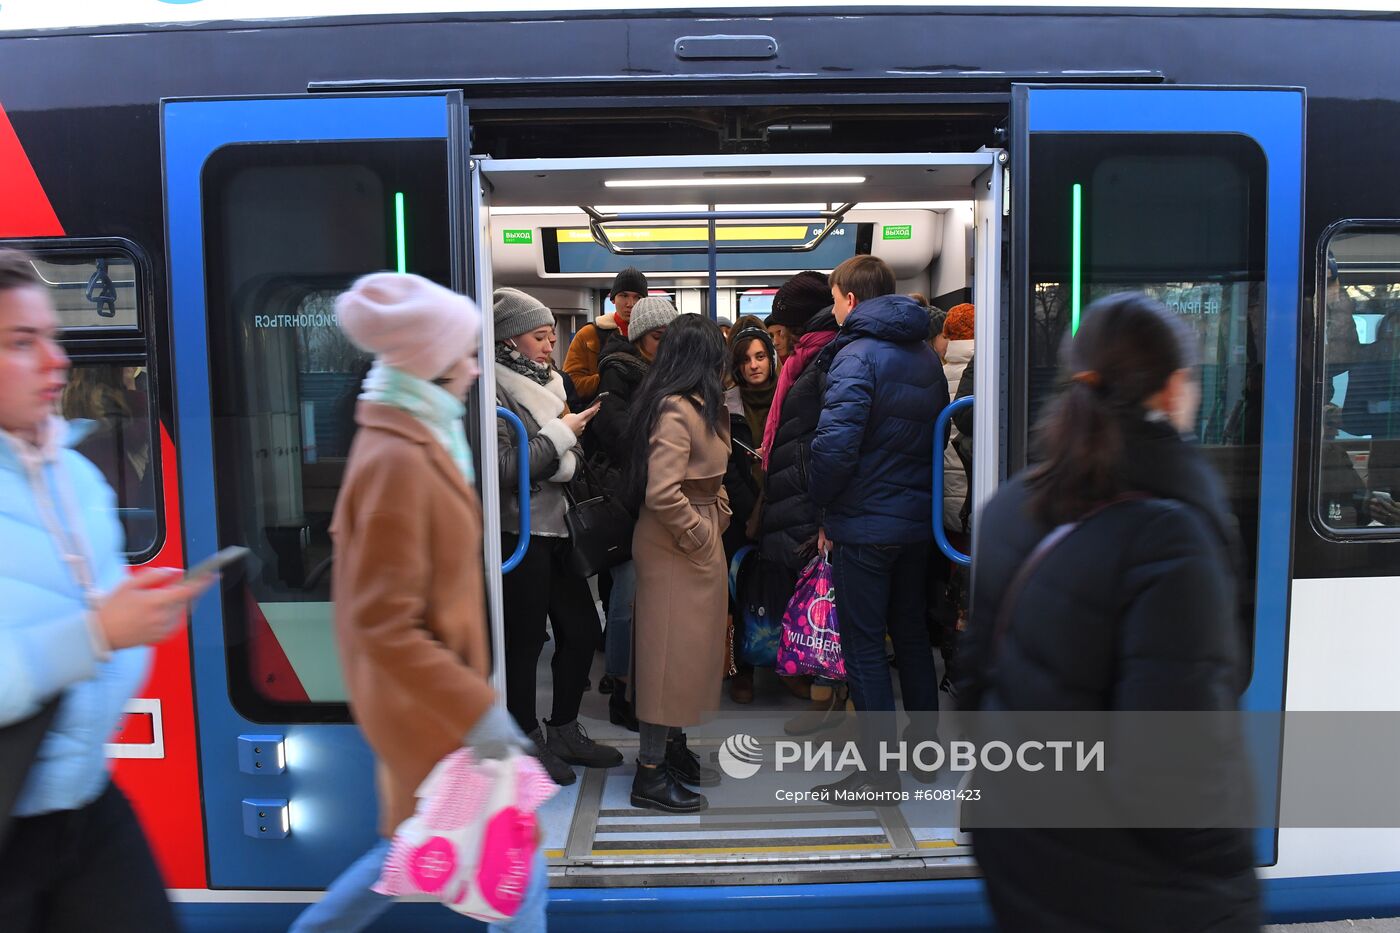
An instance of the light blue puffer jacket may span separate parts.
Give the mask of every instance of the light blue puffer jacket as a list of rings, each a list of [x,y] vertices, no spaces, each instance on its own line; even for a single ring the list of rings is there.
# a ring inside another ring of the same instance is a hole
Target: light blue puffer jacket
[[[123,533],[116,514],[114,493],[96,467],[69,447],[86,433],[84,424],[68,425],[68,443],[58,450],[55,461],[25,463],[10,436],[0,434],[0,726],[16,722],[36,713],[47,700],[62,691],[65,696],[18,799],[13,816],[27,816],[82,807],[95,799],[107,785],[108,773],[104,747],[119,723],[125,702],[144,682],[150,658],[150,648],[122,649],[103,661],[89,629],[82,592],[40,515],[37,496],[42,495],[54,504],[61,521],[69,520],[58,493],[60,483],[67,483],[77,522],[91,552],[96,589],[104,594],[120,584],[126,576]]]

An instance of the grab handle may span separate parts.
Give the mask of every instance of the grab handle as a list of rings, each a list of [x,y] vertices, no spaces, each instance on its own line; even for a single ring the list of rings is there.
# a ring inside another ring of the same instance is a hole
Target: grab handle
[[[955,548],[948,539],[944,523],[944,495],[945,477],[944,450],[947,444],[951,418],[955,413],[971,406],[974,401],[974,396],[966,396],[951,403],[945,407],[936,420],[933,443],[933,487],[932,518],[935,540],[939,548],[949,559],[962,566],[970,566],[972,562],[971,556],[963,553]]]
[[[515,413],[504,407],[498,406],[496,410],[498,417],[505,419],[514,430],[518,449],[517,461],[519,518],[519,539],[513,553],[502,565],[502,573],[508,573],[516,569],[523,560],[530,544],[531,524],[530,495],[530,476],[528,436],[524,423]]]

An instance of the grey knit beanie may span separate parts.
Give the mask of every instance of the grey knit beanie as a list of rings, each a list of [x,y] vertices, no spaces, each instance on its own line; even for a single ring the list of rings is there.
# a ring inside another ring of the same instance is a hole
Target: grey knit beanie
[[[535,298],[515,288],[502,287],[496,289],[493,294],[494,339],[498,342],[524,334],[543,326],[554,326],[555,320],[552,311]]]
[[[668,299],[657,297],[646,297],[637,302],[632,311],[628,326],[628,337],[634,344],[650,331],[669,326],[680,314]]]

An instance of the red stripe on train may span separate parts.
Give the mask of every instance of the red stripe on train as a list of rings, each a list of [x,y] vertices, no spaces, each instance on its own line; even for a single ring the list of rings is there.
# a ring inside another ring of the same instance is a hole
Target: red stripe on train
[[[2,106],[0,106],[0,238],[63,236],[65,232]]]
[[[115,760],[115,776],[140,817],[168,888],[201,889],[208,887],[198,765],[195,711],[192,692],[191,655],[187,629],[183,625],[175,635],[157,647],[150,681],[138,695],[160,699],[165,757],[159,759],[127,758]],[[184,565],[179,502],[176,448],[164,424],[160,425],[160,448],[165,540],[151,566],[179,567]]]

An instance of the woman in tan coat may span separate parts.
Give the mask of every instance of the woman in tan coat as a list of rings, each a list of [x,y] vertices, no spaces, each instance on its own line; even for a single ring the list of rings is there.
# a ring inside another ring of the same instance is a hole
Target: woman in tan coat
[[[727,356],[719,326],[697,315],[682,315],[671,324],[632,407],[632,456],[627,475],[627,495],[640,509],[632,547],[637,574],[632,675],[641,744],[631,798],[633,806],[677,812],[701,811],[707,799],[679,782],[705,786],[719,784],[719,772],[703,766],[687,746],[681,727],[696,724],[718,707],[723,676],[727,585],[722,535],[732,517],[722,482],[729,456],[729,417],[723,401],[722,373]]]
[[[392,904],[392,898],[373,893],[395,829],[415,811],[415,791],[440,759],[466,744],[481,758],[501,757],[530,745],[489,687],[482,547],[482,507],[474,487],[474,468],[462,421],[465,396],[476,378],[480,314],[469,300],[418,276],[384,273],[364,277],[336,301],[338,321],[355,345],[376,355],[355,412],[358,425],[331,527],[335,556],[332,584],[335,630],[352,712],[376,758],[381,841],[343,872],[320,901],[299,916],[290,933],[361,930]],[[519,932],[544,930],[547,884],[543,862],[538,859],[526,901],[513,919],[491,928]]]

